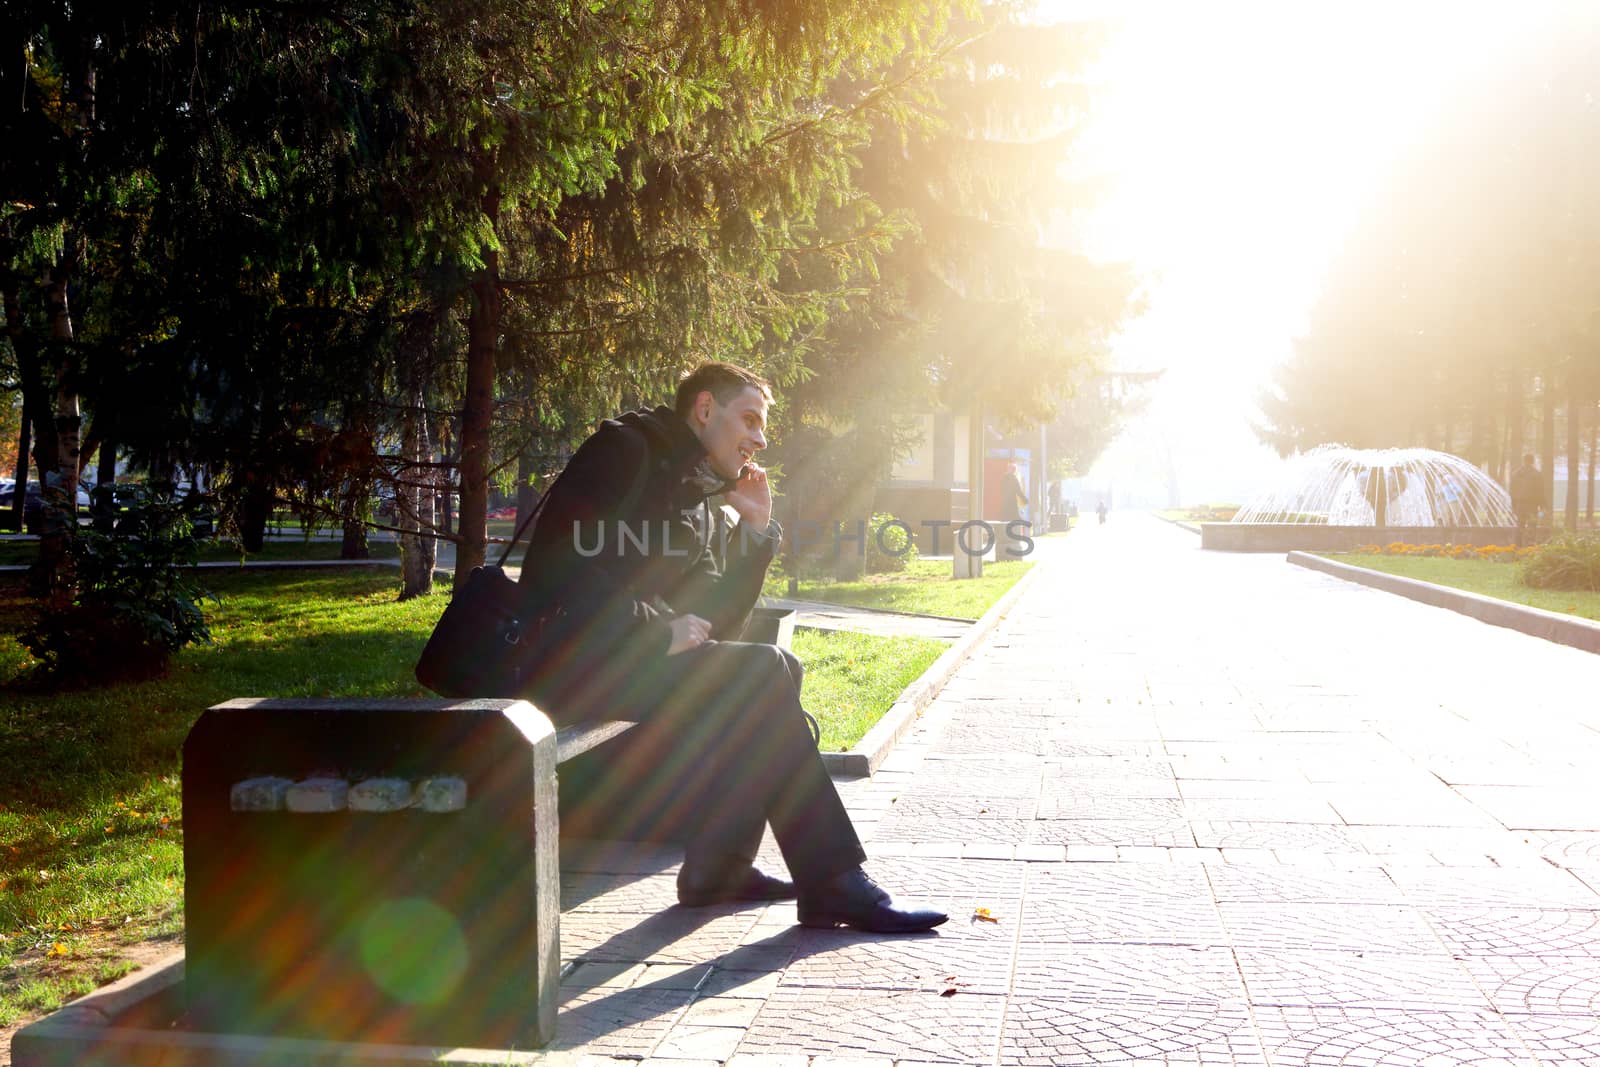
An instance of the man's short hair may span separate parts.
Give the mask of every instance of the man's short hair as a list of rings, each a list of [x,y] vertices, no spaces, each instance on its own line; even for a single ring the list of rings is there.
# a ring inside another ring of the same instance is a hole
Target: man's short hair
[[[692,410],[696,399],[701,392],[710,390],[719,405],[726,405],[745,389],[757,388],[770,404],[773,400],[770,384],[750,370],[727,362],[711,361],[700,364],[681,379],[676,389],[674,408],[679,416],[687,417]]]

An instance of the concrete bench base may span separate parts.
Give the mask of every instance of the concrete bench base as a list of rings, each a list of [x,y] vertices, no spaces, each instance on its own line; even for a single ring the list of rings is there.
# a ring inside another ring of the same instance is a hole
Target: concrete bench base
[[[147,970],[136,973],[80,999],[44,1019],[20,1030],[13,1039],[12,1056],[15,1067],[302,1067],[412,1067],[423,1064],[443,1064],[458,1067],[497,1065],[521,1067],[547,1060],[546,1054],[528,1050],[451,1048],[326,1041],[192,1031],[179,1028],[184,1012],[184,958],[181,950]]]

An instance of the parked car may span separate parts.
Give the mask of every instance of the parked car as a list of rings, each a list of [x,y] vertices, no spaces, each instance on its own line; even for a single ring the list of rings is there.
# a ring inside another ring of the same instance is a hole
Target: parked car
[[[37,533],[39,517],[43,503],[39,484],[31,481],[26,484],[24,501],[23,528],[31,533]],[[15,497],[15,483],[12,479],[0,480],[0,511],[8,510],[13,506]],[[90,487],[80,481],[76,493],[77,504],[80,512],[87,512],[91,504]]]

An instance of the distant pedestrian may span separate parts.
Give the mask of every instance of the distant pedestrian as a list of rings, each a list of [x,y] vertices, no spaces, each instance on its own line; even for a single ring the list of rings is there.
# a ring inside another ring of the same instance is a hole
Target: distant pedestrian
[[[1098,518],[1100,524],[1105,524],[1108,512],[1108,508],[1106,502],[1102,499],[1098,504],[1096,510]]]
[[[1544,478],[1532,454],[1525,454],[1521,465],[1511,476],[1509,486],[1512,507],[1517,523],[1516,543],[1521,548],[1525,530],[1539,527],[1540,512],[1546,505]]]
[[[1006,522],[1021,519],[1021,507],[1028,503],[1028,497],[1021,484],[1016,463],[1010,461],[1006,467],[1006,473],[1000,483],[1000,496],[1001,519]]]

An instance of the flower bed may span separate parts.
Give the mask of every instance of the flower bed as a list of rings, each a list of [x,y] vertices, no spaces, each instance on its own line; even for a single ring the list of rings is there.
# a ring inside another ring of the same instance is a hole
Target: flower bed
[[[1413,544],[1402,542],[1392,542],[1383,546],[1372,544],[1358,546],[1355,550],[1356,554],[1487,560],[1493,562],[1511,563],[1527,559],[1539,550],[1534,546],[1521,547],[1510,545],[1503,546],[1497,545],[1480,546],[1449,544]]]

